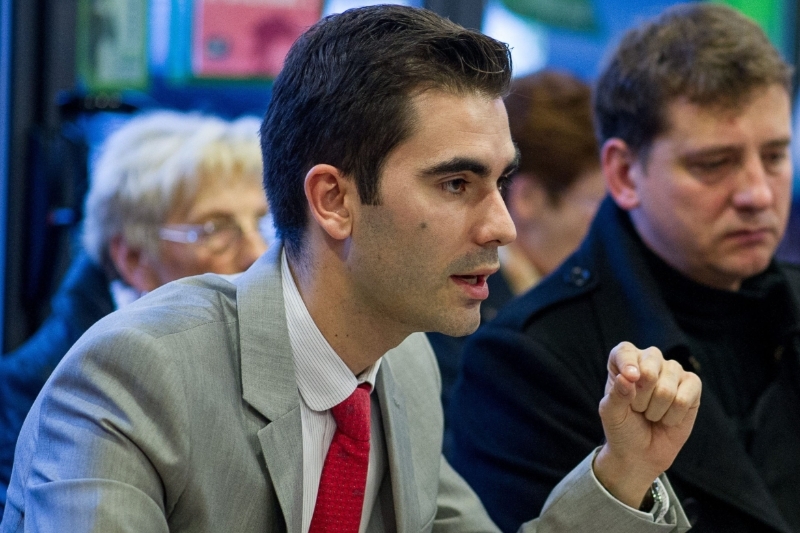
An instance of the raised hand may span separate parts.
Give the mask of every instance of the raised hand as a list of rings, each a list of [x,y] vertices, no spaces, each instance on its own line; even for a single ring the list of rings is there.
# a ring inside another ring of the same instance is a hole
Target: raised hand
[[[622,342],[611,351],[608,362],[608,375],[604,398],[600,402],[599,410],[607,441],[595,458],[594,471],[597,478],[611,494],[631,507],[638,508],[656,477],[669,468],[691,432],[700,403],[701,381],[695,374],[683,370],[679,363],[665,359],[657,348],[637,349],[632,343]]]

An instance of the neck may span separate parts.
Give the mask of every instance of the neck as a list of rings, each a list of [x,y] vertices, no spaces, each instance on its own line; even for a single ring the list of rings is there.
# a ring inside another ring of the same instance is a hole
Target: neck
[[[389,350],[401,343],[411,332],[402,330],[395,325],[383,321],[354,298],[349,280],[340,262],[331,259],[330,255],[337,256],[329,249],[313,255],[301,266],[287,256],[290,270],[305,305],[316,326],[337,354],[356,376],[372,365]]]

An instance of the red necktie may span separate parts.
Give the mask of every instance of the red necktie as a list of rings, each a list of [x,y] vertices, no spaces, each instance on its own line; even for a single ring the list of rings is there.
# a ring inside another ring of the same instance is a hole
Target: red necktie
[[[362,383],[348,398],[331,409],[337,427],[323,466],[318,493],[309,533],[358,533],[361,519],[369,459],[370,439],[370,384]]]

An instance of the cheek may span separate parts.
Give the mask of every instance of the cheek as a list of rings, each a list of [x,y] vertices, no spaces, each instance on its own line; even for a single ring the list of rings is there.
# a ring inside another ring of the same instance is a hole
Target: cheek
[[[235,255],[231,253],[226,253],[218,255],[212,255],[207,253],[198,255],[194,258],[193,265],[194,270],[198,273],[205,273],[230,274],[239,272],[236,261]]]
[[[176,243],[164,242],[160,250],[159,256],[158,260],[162,271],[173,272],[183,270],[186,259],[186,254],[185,245],[181,245]]]
[[[733,193],[727,188],[714,188],[698,186],[694,187],[687,187],[677,192],[670,203],[672,208],[685,219],[687,224],[691,223],[699,231],[711,229],[709,226],[713,225],[716,221],[725,216],[732,204]],[[664,205],[661,209],[667,209],[671,206]]]
[[[788,215],[791,207],[792,199],[793,180],[791,174],[785,179],[780,180],[772,193],[775,195],[777,208],[783,214]]]
[[[162,256],[164,259],[164,268],[171,273],[174,278],[179,278],[214,271],[212,259],[200,250],[185,247],[181,250],[174,251],[168,256]]]

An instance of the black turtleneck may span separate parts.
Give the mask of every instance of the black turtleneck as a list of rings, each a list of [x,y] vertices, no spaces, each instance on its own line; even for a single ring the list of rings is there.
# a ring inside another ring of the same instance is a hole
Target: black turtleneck
[[[759,399],[776,375],[787,331],[791,326],[791,313],[786,296],[789,291],[786,281],[773,264],[764,272],[746,280],[738,291],[729,291],[712,288],[692,281],[671,267],[642,244],[648,264],[662,295],[678,326],[685,335],[695,369],[702,379],[706,390],[711,391],[718,398],[729,417],[739,428],[743,443],[748,450],[750,419]]]

